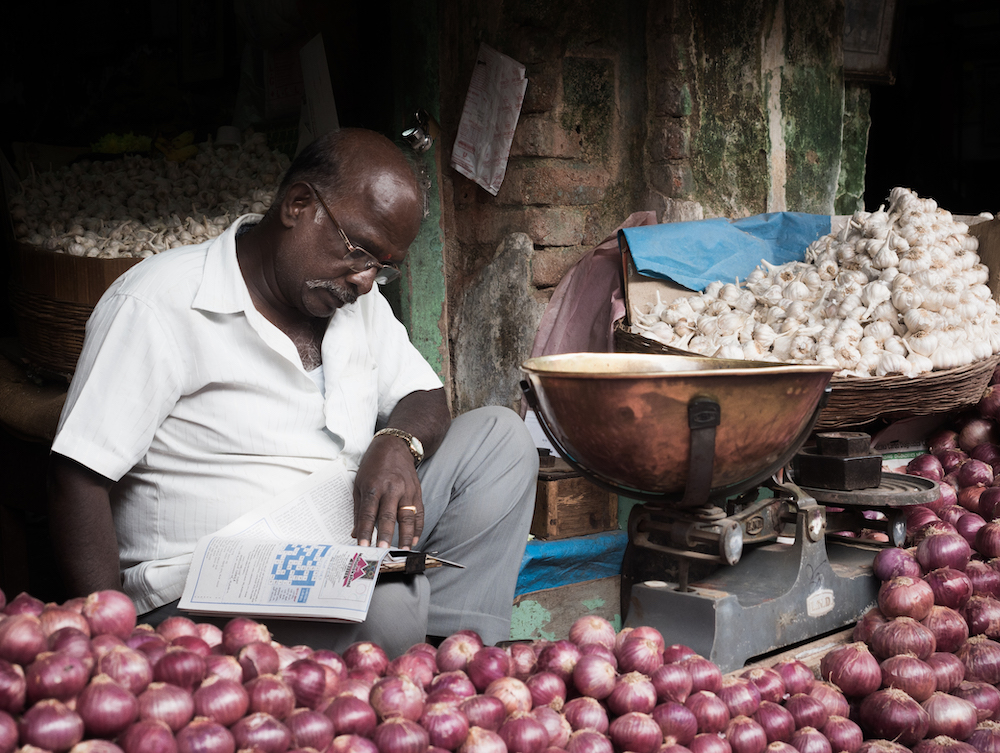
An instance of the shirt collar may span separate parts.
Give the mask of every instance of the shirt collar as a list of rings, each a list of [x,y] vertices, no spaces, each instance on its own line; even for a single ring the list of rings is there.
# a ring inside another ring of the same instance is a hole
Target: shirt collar
[[[211,242],[207,250],[201,283],[192,303],[193,308],[210,312],[225,314],[239,313],[247,310],[252,304],[247,286],[240,269],[236,253],[236,239],[238,227],[245,222],[258,223],[263,217],[258,214],[247,214],[236,219],[229,228]]]

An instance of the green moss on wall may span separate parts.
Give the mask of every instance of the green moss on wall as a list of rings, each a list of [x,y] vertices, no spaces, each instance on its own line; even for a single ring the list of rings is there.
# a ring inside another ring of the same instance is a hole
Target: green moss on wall
[[[871,93],[867,83],[849,82],[845,88],[844,122],[841,164],[835,208],[835,214],[853,214],[856,210],[864,208],[865,181],[865,167],[867,155],[868,135],[871,123],[870,110]]]

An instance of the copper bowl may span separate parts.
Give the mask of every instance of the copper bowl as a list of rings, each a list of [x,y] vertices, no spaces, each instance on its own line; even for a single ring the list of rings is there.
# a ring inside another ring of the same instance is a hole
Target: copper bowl
[[[758,485],[787,463],[808,437],[835,369],[818,365],[783,364],[667,355],[616,353],[573,353],[527,359],[521,366],[527,381],[525,390],[542,424],[562,455],[597,481],[624,493],[639,492],[641,497],[679,498],[688,483],[692,433],[688,423],[688,406],[694,398],[705,397],[719,404],[720,419],[715,436],[715,449],[711,487],[713,496],[734,494]]]

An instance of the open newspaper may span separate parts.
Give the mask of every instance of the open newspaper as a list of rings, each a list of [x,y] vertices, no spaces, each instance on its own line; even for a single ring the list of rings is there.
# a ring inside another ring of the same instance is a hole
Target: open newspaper
[[[339,462],[309,476],[271,502],[257,508],[197,543],[179,608],[194,613],[224,613],[349,622],[364,622],[379,573],[391,572],[421,572],[425,567],[462,566],[422,553],[356,545],[350,535],[353,525],[352,477]]]

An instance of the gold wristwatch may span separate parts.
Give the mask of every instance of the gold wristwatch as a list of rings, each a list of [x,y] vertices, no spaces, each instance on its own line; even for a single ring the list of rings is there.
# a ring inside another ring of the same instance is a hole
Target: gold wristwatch
[[[407,442],[410,451],[414,459],[415,467],[419,466],[424,458],[424,451],[421,442],[413,435],[400,429],[394,428],[385,428],[376,432],[374,437],[385,435],[390,435],[398,437]]]

